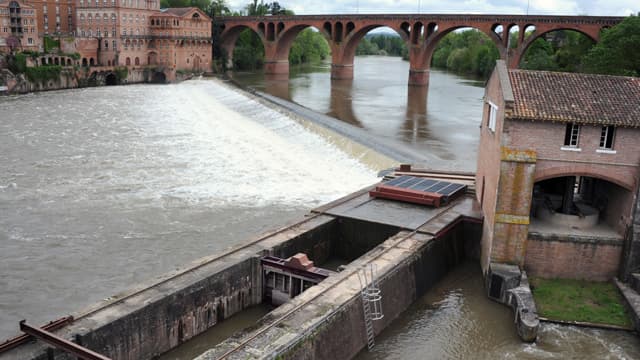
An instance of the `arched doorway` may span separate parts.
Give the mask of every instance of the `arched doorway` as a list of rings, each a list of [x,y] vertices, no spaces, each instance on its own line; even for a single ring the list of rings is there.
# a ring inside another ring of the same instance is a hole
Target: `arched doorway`
[[[105,85],[110,86],[117,85],[118,83],[118,81],[116,75],[113,73],[108,73],[105,77]]]
[[[148,65],[157,65],[157,53],[155,52],[152,52],[148,53]]]
[[[82,66],[86,67],[88,65],[87,60],[88,59],[84,58],[82,60]]]
[[[93,58],[90,58],[89,62],[89,66],[94,66],[95,64],[95,63]]]
[[[193,60],[193,71],[197,72],[200,71],[200,65],[201,61],[199,57],[197,56],[195,56]]]
[[[590,174],[598,177],[580,174],[561,174],[555,177],[540,179],[535,184],[533,190],[524,265],[528,273],[535,276],[583,279],[606,281],[617,275],[622,260],[626,229],[630,226],[631,215],[634,204],[634,194],[627,188],[606,180],[598,175]]]
[[[155,72],[152,77],[151,82],[151,83],[162,84],[166,83],[166,75],[162,72]]]

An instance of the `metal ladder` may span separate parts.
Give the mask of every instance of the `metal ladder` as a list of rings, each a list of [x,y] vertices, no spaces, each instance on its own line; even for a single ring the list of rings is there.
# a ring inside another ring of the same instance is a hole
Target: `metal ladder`
[[[375,346],[375,342],[374,338],[375,338],[372,321],[370,309],[370,305],[365,291],[360,292],[362,296],[363,306],[364,318],[365,328],[367,339],[367,344],[369,351]]]
[[[383,317],[381,301],[382,297],[376,281],[376,277],[377,267],[373,264],[369,263],[368,267],[364,267],[357,272],[361,287],[361,295],[363,306],[363,311],[368,350],[370,350],[375,346],[375,334],[372,321],[382,319]]]

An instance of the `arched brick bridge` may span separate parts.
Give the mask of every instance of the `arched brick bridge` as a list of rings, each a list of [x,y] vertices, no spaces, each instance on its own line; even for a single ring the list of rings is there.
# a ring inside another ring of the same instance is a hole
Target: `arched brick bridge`
[[[221,38],[222,46],[231,57],[237,39],[243,29],[248,28],[256,32],[262,41],[265,51],[265,73],[270,74],[288,74],[289,68],[288,57],[290,48],[298,33],[308,27],[316,27],[328,41],[332,54],[332,65],[331,78],[336,79],[353,79],[353,64],[356,48],[361,39],[370,31],[379,27],[388,27],[396,31],[408,45],[410,58],[409,85],[428,85],[429,69],[433,53],[439,40],[452,31],[467,27],[476,28],[489,36],[499,49],[501,58],[505,59],[511,68],[518,67],[523,54],[535,39],[551,31],[565,29],[578,31],[598,42],[602,28],[610,27],[622,21],[623,17],[511,15],[462,15],[409,14],[405,15],[319,15],[297,16],[233,17],[217,17],[216,22],[222,29]],[[515,48],[509,46],[509,31],[517,26],[519,37]],[[532,29],[536,29],[530,36],[524,37],[525,33]]]

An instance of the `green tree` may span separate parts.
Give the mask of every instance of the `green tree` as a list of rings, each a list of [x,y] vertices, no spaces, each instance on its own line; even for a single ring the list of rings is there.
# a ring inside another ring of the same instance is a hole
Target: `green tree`
[[[437,46],[432,58],[432,66],[436,68],[443,68],[458,73],[475,75],[487,77],[493,69],[495,62],[499,57],[499,51],[491,39],[483,33],[477,30],[468,30],[466,31],[449,33],[441,39]]]
[[[559,70],[554,58],[554,50],[550,42],[541,37],[533,41],[527,50],[523,59],[520,65],[521,69],[538,70],[545,70],[550,71]]]
[[[591,49],[583,60],[584,70],[590,73],[597,73],[615,75],[636,76],[640,76],[640,16],[630,16],[617,25],[602,34],[600,42]]]
[[[229,13],[230,13],[229,7],[228,6],[226,2],[226,0],[213,0],[209,5],[207,12],[211,18],[215,18],[217,16],[225,15]]]
[[[315,63],[319,62],[327,58],[330,53],[330,48],[323,36],[318,32],[310,28],[308,28],[299,33],[293,43],[289,55],[289,60],[290,64]]]

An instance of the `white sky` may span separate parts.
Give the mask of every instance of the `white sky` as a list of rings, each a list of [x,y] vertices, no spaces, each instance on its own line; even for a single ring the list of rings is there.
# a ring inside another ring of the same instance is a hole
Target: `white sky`
[[[367,13],[440,13],[517,14],[569,15],[616,16],[625,16],[640,13],[640,0],[505,0],[501,1],[497,0],[348,0],[344,1],[318,0],[280,0],[280,5],[301,15],[306,14],[344,14]],[[226,0],[232,10],[240,10],[251,0]],[[264,0],[265,4],[275,0]]]

